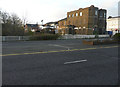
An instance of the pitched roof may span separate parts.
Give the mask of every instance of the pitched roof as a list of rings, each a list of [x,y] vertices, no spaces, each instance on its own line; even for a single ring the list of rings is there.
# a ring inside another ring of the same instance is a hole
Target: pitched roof
[[[120,16],[112,17],[112,16],[107,19],[116,18],[120,18]]]
[[[67,18],[65,18],[58,21],[59,22],[60,21],[67,20]]]
[[[28,28],[29,27],[34,28],[38,28],[38,24],[26,24]]]
[[[49,23],[45,23],[48,24],[57,24],[59,22],[47,22]]]

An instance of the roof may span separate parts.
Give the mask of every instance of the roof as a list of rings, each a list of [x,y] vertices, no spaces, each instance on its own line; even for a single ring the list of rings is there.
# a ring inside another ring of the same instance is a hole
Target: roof
[[[120,16],[113,17],[111,16],[107,19],[116,18],[120,18]]]
[[[105,9],[101,9],[103,8],[99,9],[101,11],[108,11]]]
[[[28,26],[38,26],[38,24],[25,24]]]
[[[49,23],[45,23],[48,24],[57,24],[59,22],[47,22]]]
[[[89,6],[91,7],[79,8],[79,9],[68,12],[68,13],[75,12],[81,10],[82,10],[93,7],[94,8],[99,8],[94,6],[94,5]]]
[[[28,28],[29,27],[34,28],[38,28],[38,24],[26,24]]]
[[[59,22],[60,21],[67,20],[67,18],[65,18],[58,21]]]
[[[99,8],[94,6],[94,5],[89,6],[91,7],[79,8],[78,10],[74,10],[67,13],[76,12],[77,11],[86,9],[91,8],[96,8],[103,11],[106,11],[106,9],[101,9],[103,8],[99,9]]]

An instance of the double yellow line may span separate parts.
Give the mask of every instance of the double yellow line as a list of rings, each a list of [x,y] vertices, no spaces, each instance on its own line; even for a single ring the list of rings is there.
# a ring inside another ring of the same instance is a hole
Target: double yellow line
[[[40,52],[36,52],[26,53],[22,53],[10,54],[6,54],[0,55],[1,56],[14,56],[23,55],[27,55],[40,54],[53,53],[64,52],[77,51],[90,50],[100,49],[105,48],[114,48],[119,46],[106,46],[106,47],[92,48],[88,48],[80,49],[76,49],[66,50],[52,51]]]

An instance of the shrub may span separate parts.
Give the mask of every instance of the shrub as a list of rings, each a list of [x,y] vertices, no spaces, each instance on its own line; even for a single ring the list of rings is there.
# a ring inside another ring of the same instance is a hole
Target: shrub
[[[120,33],[116,33],[113,37],[115,40],[120,41]]]
[[[34,35],[34,32],[30,31],[27,32],[23,34],[26,36],[30,36]]]
[[[61,36],[58,34],[36,34],[38,35],[34,35],[30,37],[30,40],[56,40]]]

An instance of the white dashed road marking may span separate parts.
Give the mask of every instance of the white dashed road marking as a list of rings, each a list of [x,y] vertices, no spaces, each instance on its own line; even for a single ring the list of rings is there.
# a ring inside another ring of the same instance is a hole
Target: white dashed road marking
[[[67,64],[73,64],[78,63],[87,62],[87,60],[80,60],[76,61],[67,62],[63,63],[66,65]]]

